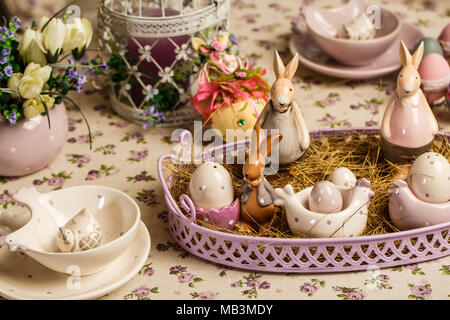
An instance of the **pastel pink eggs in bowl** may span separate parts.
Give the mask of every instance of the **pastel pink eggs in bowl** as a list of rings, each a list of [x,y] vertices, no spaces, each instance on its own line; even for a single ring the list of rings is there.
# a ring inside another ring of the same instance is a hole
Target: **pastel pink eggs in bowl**
[[[401,26],[400,18],[394,13],[384,8],[369,6],[362,0],[353,0],[343,6],[337,8],[327,9],[319,9],[309,6],[304,8],[305,19],[312,38],[320,48],[332,58],[345,65],[360,66],[368,64],[376,58],[381,55],[399,38]],[[365,13],[375,24],[375,38],[364,40],[353,40],[339,37],[340,32],[344,26],[359,16]]]

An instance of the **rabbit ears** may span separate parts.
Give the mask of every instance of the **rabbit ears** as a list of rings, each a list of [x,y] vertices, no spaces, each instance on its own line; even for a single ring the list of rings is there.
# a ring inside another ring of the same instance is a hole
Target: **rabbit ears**
[[[280,142],[283,137],[281,133],[274,134],[270,135],[266,138],[265,137],[264,130],[259,126],[255,126],[254,131],[252,135],[251,140],[250,158],[256,161],[258,159],[263,160],[271,154],[273,148]]]
[[[422,41],[415,51],[413,55],[410,54],[410,52],[403,41],[401,41],[400,46],[399,52],[401,61],[404,67],[405,66],[412,65],[417,70],[419,66],[423,56],[424,48],[424,42]]]
[[[284,65],[277,51],[275,51],[274,60],[274,71],[277,79],[283,78],[291,80],[294,75],[298,67],[299,59],[298,53],[295,54],[286,67]]]

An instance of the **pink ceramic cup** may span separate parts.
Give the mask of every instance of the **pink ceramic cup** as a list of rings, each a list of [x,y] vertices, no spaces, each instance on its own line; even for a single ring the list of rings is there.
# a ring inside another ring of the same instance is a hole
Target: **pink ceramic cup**
[[[0,122],[0,176],[5,176],[12,177],[28,175],[42,169],[51,163],[56,157],[61,150],[66,139],[68,128],[67,115],[64,104],[60,104],[53,107],[49,112],[51,123],[51,129],[49,129],[47,118],[43,116],[39,116],[32,119],[27,119],[19,121],[13,126],[4,122]]]

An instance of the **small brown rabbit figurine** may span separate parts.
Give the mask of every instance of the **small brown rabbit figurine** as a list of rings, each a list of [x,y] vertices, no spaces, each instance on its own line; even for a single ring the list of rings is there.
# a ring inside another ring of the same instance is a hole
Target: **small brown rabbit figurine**
[[[273,148],[279,143],[283,136],[281,134],[269,135],[266,140],[264,132],[258,125],[254,128],[256,135],[252,135],[252,145],[249,154],[243,167],[244,178],[241,185],[241,223],[247,224],[251,226],[256,230],[267,225],[271,220],[275,213],[276,209],[273,203],[274,199],[274,190],[270,184],[263,175],[266,157],[269,156]]]
[[[385,158],[392,162],[400,164],[409,162],[419,155],[427,151],[431,145],[435,135],[438,131],[438,125],[436,120],[420,87],[421,83],[420,75],[417,70],[423,55],[424,45],[422,41],[412,56],[403,41],[400,43],[400,56],[403,66],[397,78],[397,88],[387,105],[383,118],[381,127],[382,147]]]
[[[275,51],[274,64],[274,68],[276,79],[271,88],[271,98],[266,105],[256,121],[256,125],[260,126],[270,132],[270,129],[278,129],[284,138],[280,143],[279,150],[279,164],[286,164],[300,158],[305,152],[309,146],[310,140],[309,132],[301,110],[295,99],[295,93],[291,80],[297,70],[299,57],[297,53],[285,67],[277,51]]]

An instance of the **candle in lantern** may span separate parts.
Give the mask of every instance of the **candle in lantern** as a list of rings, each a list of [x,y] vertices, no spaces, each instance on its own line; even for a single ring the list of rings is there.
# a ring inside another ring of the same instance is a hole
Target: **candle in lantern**
[[[158,73],[160,69],[155,62],[163,69],[172,65],[176,58],[175,45],[167,38],[154,38],[150,37],[146,38],[138,37],[133,38],[128,37],[128,54],[131,59],[139,61],[144,54],[144,59],[139,65],[138,72],[148,75],[140,78],[145,86],[150,85],[155,85],[158,81],[160,77]],[[133,81],[131,90],[134,103],[139,106],[144,98],[143,89],[142,85],[137,81]],[[147,9],[142,11],[142,16],[149,17],[162,17],[162,9]],[[188,42],[191,36],[187,35],[182,35],[169,38],[180,47]],[[166,8],[164,12],[166,17],[175,16],[181,14],[177,10]],[[181,85],[186,89],[189,85],[188,81]]]

